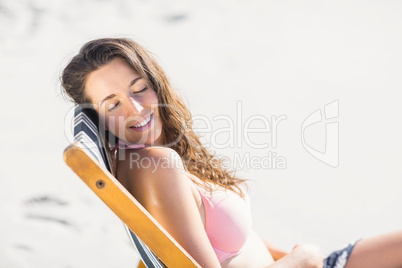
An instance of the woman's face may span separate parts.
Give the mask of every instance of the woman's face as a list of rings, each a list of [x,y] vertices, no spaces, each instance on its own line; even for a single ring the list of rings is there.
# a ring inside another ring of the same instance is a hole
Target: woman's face
[[[85,91],[98,113],[102,122],[104,122],[107,129],[121,140],[134,144],[159,145],[163,145],[162,126],[162,122],[159,115],[157,94],[137,72],[121,58],[117,58],[88,75],[85,86]]]

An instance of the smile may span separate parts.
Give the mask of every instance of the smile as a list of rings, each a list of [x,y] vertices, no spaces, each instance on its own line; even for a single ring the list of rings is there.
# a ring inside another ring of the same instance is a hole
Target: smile
[[[130,128],[134,128],[134,129],[143,127],[145,126],[151,121],[153,114],[150,115],[150,116],[140,123],[136,125],[130,127]]]

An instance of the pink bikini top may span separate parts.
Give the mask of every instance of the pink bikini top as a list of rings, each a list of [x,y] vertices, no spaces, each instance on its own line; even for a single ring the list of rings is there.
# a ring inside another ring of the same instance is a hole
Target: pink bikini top
[[[221,263],[231,257],[238,255],[241,251],[252,231],[252,220],[248,195],[246,194],[244,199],[237,194],[230,190],[218,189],[211,192],[194,183],[194,181],[190,179],[197,189],[200,194],[205,210],[205,229],[208,237],[220,263]],[[119,141],[119,148],[128,149],[133,148],[142,148],[146,146],[142,145],[129,145],[122,141]],[[201,181],[196,177],[190,174],[195,180]]]
[[[238,255],[241,251],[252,231],[252,219],[250,209],[249,199],[246,194],[244,199],[237,194],[230,190],[215,190],[211,192],[194,183],[201,197],[205,211],[205,230],[220,263],[221,263],[231,257]]]

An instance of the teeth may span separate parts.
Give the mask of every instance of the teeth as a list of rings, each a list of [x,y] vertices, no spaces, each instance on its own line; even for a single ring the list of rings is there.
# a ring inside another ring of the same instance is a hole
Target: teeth
[[[145,126],[150,120],[151,118],[151,114],[149,117],[139,124],[135,125],[134,127],[138,128],[139,127]]]

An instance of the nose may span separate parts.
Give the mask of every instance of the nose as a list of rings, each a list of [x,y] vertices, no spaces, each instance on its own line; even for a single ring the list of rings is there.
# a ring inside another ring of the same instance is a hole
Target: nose
[[[128,104],[126,107],[126,117],[135,116],[140,115],[142,111],[144,108],[141,102],[132,97],[131,96],[128,100]]]

